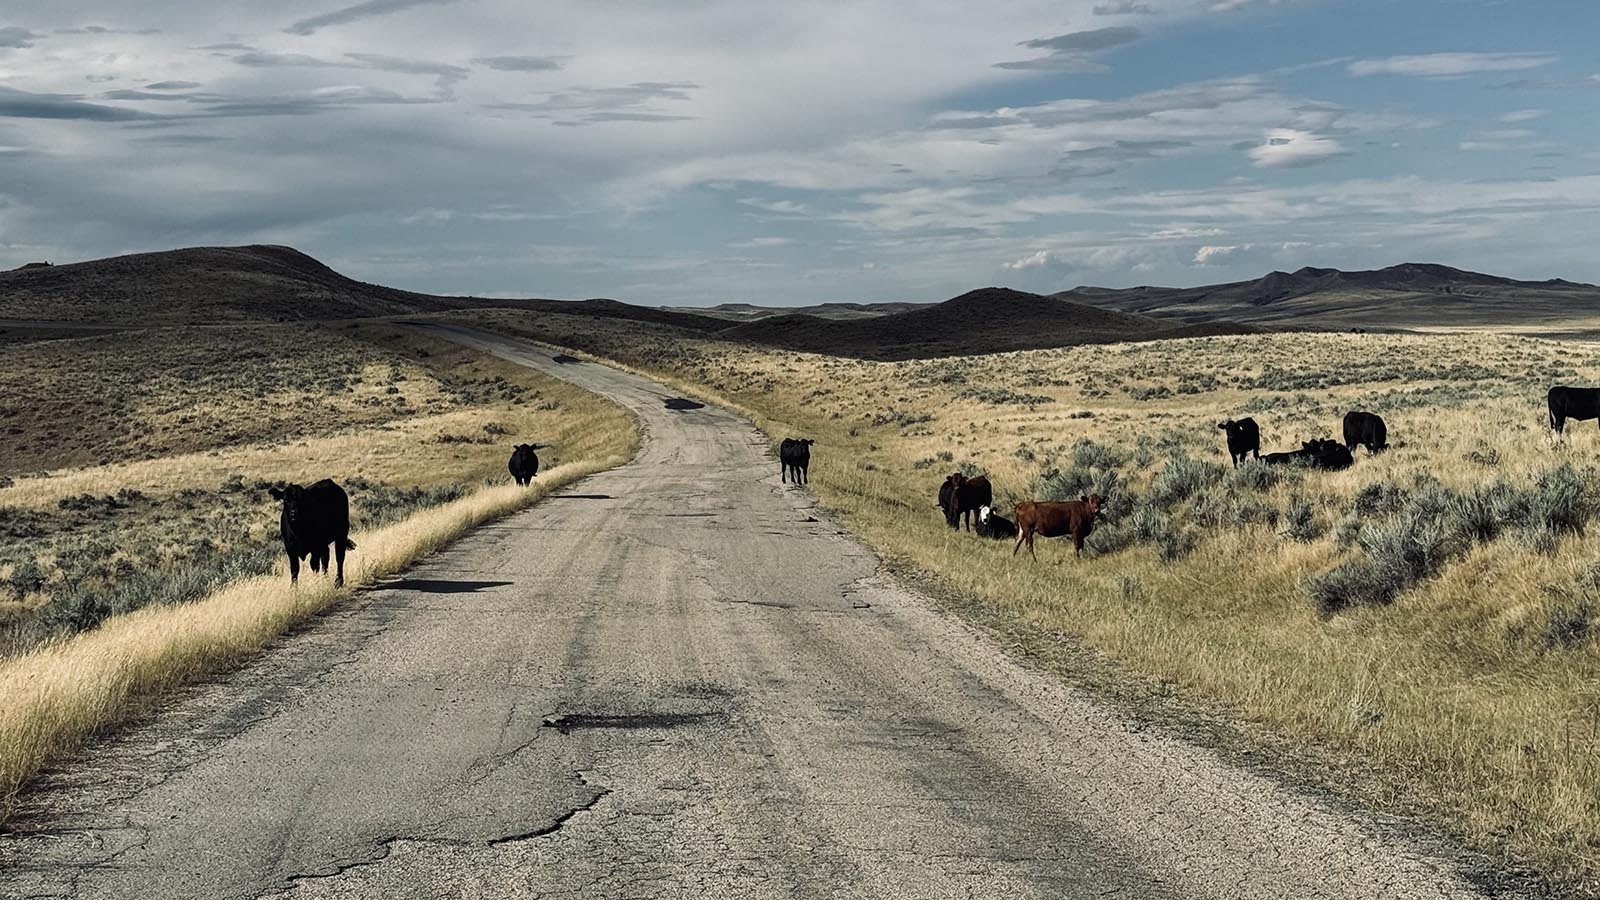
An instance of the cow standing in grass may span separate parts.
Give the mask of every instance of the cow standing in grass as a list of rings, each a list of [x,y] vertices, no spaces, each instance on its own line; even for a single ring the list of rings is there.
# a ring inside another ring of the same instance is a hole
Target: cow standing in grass
[[[1218,428],[1225,431],[1228,451],[1235,468],[1249,455],[1260,458],[1260,441],[1258,425],[1253,418],[1248,417],[1238,420],[1228,420],[1218,424]]]
[[[1564,432],[1564,424],[1567,419],[1581,420],[1594,419],[1600,420],[1600,388],[1587,388],[1563,386],[1556,386],[1549,390],[1547,396],[1549,423],[1553,431],[1559,434]]]
[[[301,559],[309,555],[312,572],[328,571],[329,545],[332,545],[337,566],[335,587],[344,585],[343,569],[346,551],[355,549],[355,544],[349,538],[349,505],[347,493],[330,479],[324,479],[306,487],[295,484],[269,488],[269,494],[283,503],[280,521],[281,535],[289,561],[292,585],[297,583]]]
[[[520,444],[515,446],[508,463],[508,469],[515,482],[520,486],[527,486],[537,474],[539,467],[539,460],[536,451],[538,444]]]
[[[1385,421],[1376,414],[1360,411],[1353,411],[1346,414],[1343,421],[1343,434],[1345,447],[1352,452],[1358,446],[1365,446],[1373,455],[1388,447]]]
[[[949,490],[942,487],[940,493],[941,503],[947,523],[952,528],[960,528],[964,519],[968,531],[972,529],[973,521],[979,510],[993,502],[992,486],[984,475],[968,477],[959,472],[947,477],[945,484]]]
[[[1017,505],[1014,515],[1018,534],[1018,540],[1013,552],[1014,557],[1025,543],[1030,551],[1030,556],[1036,559],[1034,548],[1035,535],[1049,538],[1069,535],[1073,538],[1076,556],[1080,556],[1086,538],[1092,533],[1097,514],[1104,501],[1099,494],[1090,494],[1077,501],[1052,502],[1026,501]]]

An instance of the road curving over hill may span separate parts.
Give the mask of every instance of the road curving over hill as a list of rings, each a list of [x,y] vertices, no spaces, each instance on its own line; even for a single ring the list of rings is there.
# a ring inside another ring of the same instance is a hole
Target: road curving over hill
[[[1477,896],[1470,859],[1130,721],[1010,658],[981,635],[885,575],[873,553],[816,511],[807,493],[782,485],[765,440],[744,420],[719,408],[667,403],[673,392],[643,378],[483,334],[455,330],[449,336],[588,387],[636,411],[649,432],[640,457],[466,538],[393,583],[360,594],[232,675],[194,689],[149,721],[119,734],[37,787],[0,841],[0,897],[556,897],[1453,898]]]

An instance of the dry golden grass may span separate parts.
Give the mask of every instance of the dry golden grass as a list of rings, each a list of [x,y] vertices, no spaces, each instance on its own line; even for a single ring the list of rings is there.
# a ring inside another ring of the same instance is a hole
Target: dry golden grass
[[[1067,635],[1124,671],[1239,723],[1246,738],[1288,753],[1280,761],[1370,805],[1427,819],[1508,861],[1533,865],[1565,884],[1594,891],[1600,879],[1600,598],[1594,576],[1600,541],[1593,519],[1600,493],[1595,423],[1569,423],[1567,437],[1553,440],[1544,421],[1543,393],[1551,384],[1600,384],[1600,347],[1478,333],[1431,336],[1305,334],[1215,338],[899,363],[871,363],[697,341],[680,334],[610,325],[601,330],[569,318],[494,313],[480,319],[495,327],[607,356],[743,409],[772,437],[813,436],[812,490],[885,556],[935,573],[961,591],[1053,634]],[[1263,451],[1295,448],[1303,438],[1338,436],[1342,414],[1364,408],[1386,416],[1393,449],[1340,472],[1300,472],[1264,490],[1238,486],[1229,469],[1206,492],[1271,510],[1274,520],[1203,527],[1193,498],[1162,511],[1196,544],[1170,560],[1149,540],[1074,560],[1069,543],[1043,542],[1038,563],[1012,556],[1012,545],[949,530],[933,506],[939,482],[963,463],[989,472],[1002,510],[1031,495],[1041,473],[1075,468],[1081,438],[1115,451],[1124,487],[1140,498],[1176,454],[1227,466],[1218,420],[1250,414],[1262,425]],[[1306,579],[1362,552],[1340,546],[1334,534],[1364,486],[1384,483],[1414,492],[1430,478],[1459,491],[1500,480],[1523,492],[1538,474],[1565,465],[1579,473],[1589,502],[1589,527],[1542,550],[1511,533],[1471,546],[1388,604],[1321,615],[1307,594]],[[1287,508],[1295,498],[1308,502],[1321,535],[1301,542],[1284,534]]]
[[[239,579],[194,602],[160,603],[106,618],[90,631],[68,636],[69,627],[42,643],[19,617],[0,665],[0,820],[30,775],[177,684],[234,664],[288,627],[351,595],[314,576],[291,590],[276,538],[278,507],[258,486],[278,479],[306,483],[329,475],[349,486],[358,547],[346,565],[352,589],[398,570],[482,522],[525,506],[565,483],[627,460],[639,443],[632,415],[606,400],[540,373],[395,326],[368,323],[342,332],[350,351],[324,362],[355,365],[331,404],[331,420],[289,437],[20,477],[0,489],[0,533],[9,538],[0,553],[0,614],[26,618],[51,612],[58,588],[81,603],[85,580],[118,590],[137,574],[143,589],[160,590],[162,578],[192,578],[195,566],[240,554],[247,570],[262,553],[279,560],[274,575]],[[379,421],[340,421],[337,412],[361,401],[372,378],[388,379],[397,369],[405,374],[406,409],[392,409]],[[235,364],[226,383],[247,386],[218,400],[229,417],[249,417],[256,388],[281,384],[282,359],[262,356],[263,370]],[[521,440],[549,443],[538,480],[528,489],[506,484],[509,446]],[[41,377],[48,382],[69,369],[75,348],[100,364],[98,345],[66,340],[46,351],[57,364]],[[393,495],[419,489],[424,504],[465,491],[466,497],[419,510],[396,522],[372,527],[372,521],[414,508],[415,502],[395,506]],[[33,568],[38,592],[11,597],[5,583],[20,564]],[[149,348],[135,339],[122,376],[150,365],[137,354]],[[247,330],[258,345],[284,350],[264,335],[271,327]],[[238,344],[238,337],[218,333],[207,353]],[[174,394],[156,407],[195,399]],[[11,371],[12,382],[28,382],[28,373]],[[384,360],[381,371],[371,371],[371,359]]]

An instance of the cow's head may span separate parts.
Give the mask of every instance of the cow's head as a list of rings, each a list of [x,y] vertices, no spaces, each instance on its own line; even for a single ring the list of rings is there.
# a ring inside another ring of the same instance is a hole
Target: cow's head
[[[303,486],[296,484],[289,484],[281,487],[277,486],[269,487],[268,492],[273,498],[281,501],[283,508],[283,517],[292,526],[298,523],[301,513],[301,506],[305,491]]]
[[[1232,420],[1228,420],[1218,424],[1217,428],[1227,431],[1231,430],[1236,423]]]
[[[1098,494],[1090,494],[1081,498],[1086,506],[1091,518],[1096,517],[1104,502],[1104,498]]]
[[[979,521],[983,524],[988,524],[992,513],[992,509],[988,504],[980,507],[978,514]]]

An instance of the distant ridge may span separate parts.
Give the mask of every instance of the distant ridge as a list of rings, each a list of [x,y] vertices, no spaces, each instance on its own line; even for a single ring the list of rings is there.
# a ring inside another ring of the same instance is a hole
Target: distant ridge
[[[1523,281],[1428,263],[1404,263],[1375,270],[1350,271],[1305,266],[1293,272],[1274,271],[1254,280],[1187,288],[1144,286],[1120,289],[1081,286],[1052,296],[1121,311],[1175,318],[1194,323],[1229,320],[1305,328],[1378,326],[1389,327],[1544,324],[1600,316],[1600,287],[1563,280]]]
[[[880,360],[892,360],[963,355],[1205,334],[1255,332],[1260,328],[1219,322],[1197,327],[1006,288],[990,287],[967,292],[944,302],[887,315],[847,320],[831,320],[809,315],[783,315],[761,318],[720,331],[718,337],[797,350]]]

